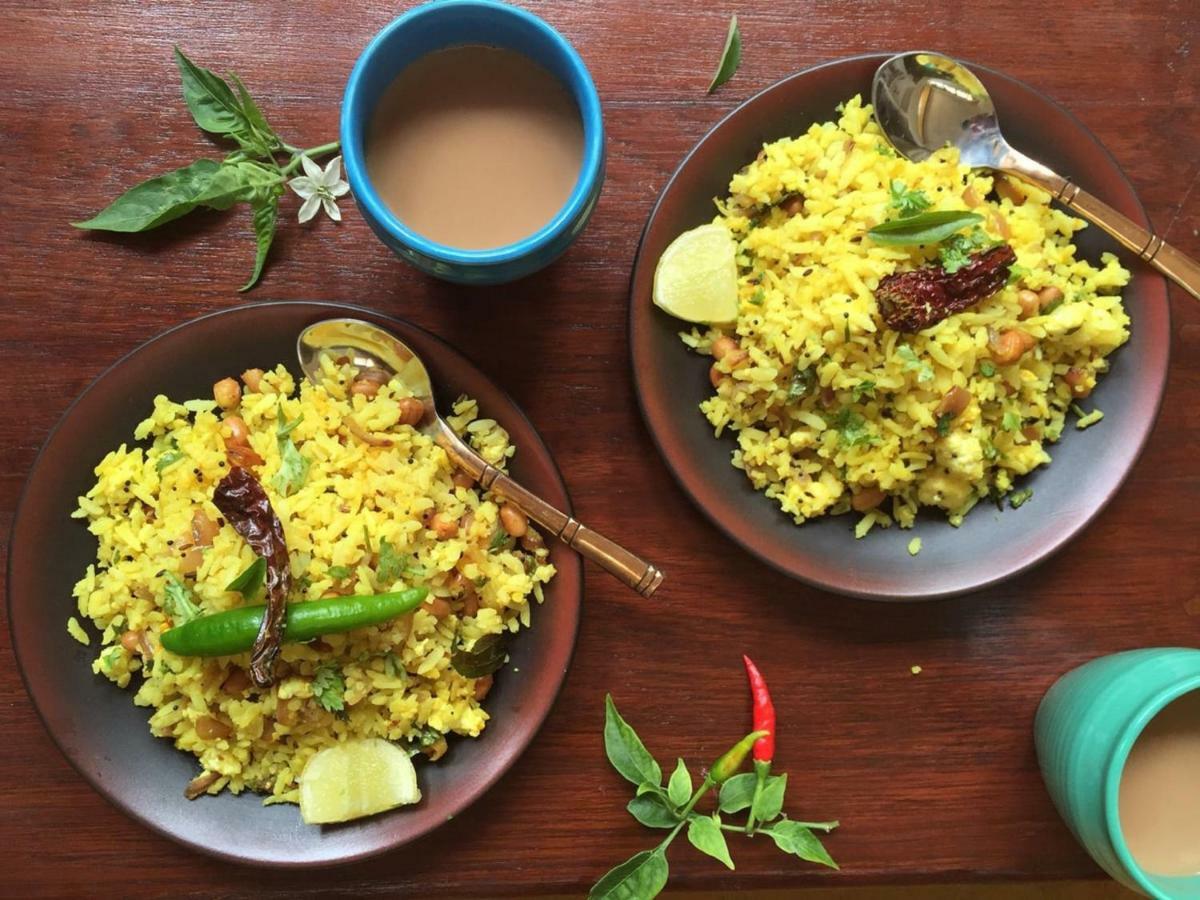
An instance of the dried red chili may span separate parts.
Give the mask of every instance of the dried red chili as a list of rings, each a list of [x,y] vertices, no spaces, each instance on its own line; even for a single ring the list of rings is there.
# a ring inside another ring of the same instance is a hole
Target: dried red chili
[[[258,687],[269,687],[274,681],[274,664],[282,639],[287,601],[291,588],[290,564],[282,524],[272,507],[264,489],[255,476],[246,469],[236,466],[217,484],[213,501],[224,517],[266,563],[266,609],[251,651],[250,673]]]
[[[880,313],[886,325],[894,330],[911,333],[929,328],[953,314],[964,310],[993,294],[1006,284],[1011,267],[1016,261],[1016,254],[1008,244],[1001,244],[972,255],[970,262],[954,273],[947,273],[940,264],[927,265],[914,270],[887,276],[881,280],[875,294]]]

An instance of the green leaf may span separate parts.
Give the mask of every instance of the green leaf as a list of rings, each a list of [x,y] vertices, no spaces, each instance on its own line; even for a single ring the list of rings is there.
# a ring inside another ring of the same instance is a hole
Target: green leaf
[[[735,775],[728,779],[721,787],[719,797],[719,808],[721,812],[734,813],[750,808],[757,783],[757,775],[748,772]]]
[[[1009,495],[1009,504],[1012,509],[1018,509],[1033,496],[1033,489],[1028,487]]]
[[[1003,415],[1001,425],[1002,429],[1011,432],[1016,432],[1022,427],[1022,419],[1020,415],[1014,411],[1010,410],[1006,410]]]
[[[839,432],[840,440],[844,446],[851,447],[876,443],[880,439],[870,429],[863,416],[847,406],[842,407],[830,423],[831,427]]]
[[[256,557],[255,561],[226,586],[225,591],[237,592],[241,593],[245,599],[250,600],[255,599],[261,591],[265,582],[266,568],[266,560],[261,557]]]
[[[278,218],[279,196],[275,194],[268,199],[253,203],[253,224],[256,242],[256,252],[254,266],[250,279],[238,290],[243,292],[253,287],[259,280],[270,248],[275,236]]]
[[[753,805],[752,812],[755,819],[763,823],[769,822],[777,818],[781,813],[786,789],[787,777],[786,773],[779,775],[769,775],[765,780],[763,789]]]
[[[707,90],[710,94],[716,89],[728,81],[736,71],[740,62],[741,52],[741,39],[737,16],[733,15],[730,21],[725,42],[719,64]]]
[[[890,205],[898,211],[898,216],[902,218],[910,218],[928,209],[932,202],[922,190],[910,190],[903,181],[894,178],[890,185]]]
[[[690,820],[688,824],[687,835],[689,842],[697,849],[721,862],[732,871],[735,867],[729,853],[728,848],[718,820],[707,816],[699,816]]]
[[[852,387],[852,397],[854,401],[860,403],[865,399],[874,399],[877,384],[872,380],[863,380]]]
[[[344,710],[344,704],[345,680],[338,666],[334,663],[324,663],[318,667],[313,677],[312,686],[313,696],[324,709],[331,712],[340,712]]]
[[[796,371],[793,375],[788,387],[787,399],[789,403],[797,402],[814,391],[817,385],[817,376],[811,367]]]
[[[996,366],[989,360],[980,361],[979,370],[984,377],[989,378],[993,377],[996,373]]]
[[[354,573],[355,569],[350,566],[332,566],[327,569],[327,573],[328,577],[334,580],[342,580],[348,578]]]
[[[918,382],[926,382],[932,380],[935,374],[931,365],[919,358],[914,350],[908,344],[899,344],[896,349],[896,354],[901,360],[906,371],[916,371]]]
[[[606,753],[611,764],[625,779],[636,785],[644,784],[662,785],[662,774],[659,765],[647,750],[635,731],[620,715],[610,695],[606,695],[606,718],[604,730],[604,738]]]
[[[944,437],[948,435],[950,431],[951,425],[955,417],[954,413],[946,412],[938,415],[936,422],[936,431],[939,436]]]
[[[469,678],[480,678],[498,671],[504,664],[507,658],[507,633],[485,635],[477,640],[470,651],[459,649],[454,652],[451,658],[451,665],[459,674]]]
[[[146,181],[125,192],[99,213],[86,221],[73,223],[76,228],[129,233],[140,232],[160,226],[193,210],[199,203],[199,198],[208,187],[221,164],[209,159],[201,159],[189,165]]]
[[[809,828],[798,823],[786,819],[760,829],[764,833],[769,834],[780,849],[808,861],[818,863],[835,869],[839,868],[820,842]],[[836,827],[836,823],[827,823],[829,828]]]
[[[944,270],[949,273],[957,272],[971,262],[972,254],[976,251],[996,244],[980,227],[976,226],[967,234],[955,234],[946,239],[939,250],[939,257]]]
[[[237,75],[231,73],[230,76],[237,88],[241,109],[246,119],[262,141],[267,150],[273,150],[279,147],[282,143],[275,131],[268,123],[261,111]]]
[[[659,793],[649,793],[632,798],[626,808],[629,813],[641,824],[650,828],[670,829],[680,822],[679,817],[672,811],[667,802]]]
[[[287,438],[281,444],[281,462],[280,467],[272,480],[272,485],[278,493],[286,497],[290,495],[303,486],[306,480],[310,464],[309,460],[300,453],[291,439]]]
[[[669,868],[663,849],[657,848],[652,851],[642,851],[609,871],[594,885],[589,893],[589,900],[651,900],[659,894],[665,886],[669,875]]]
[[[179,449],[176,438],[172,436],[167,441],[167,448],[158,458],[155,464],[156,471],[161,474],[168,467],[185,458],[185,454]]]
[[[668,782],[668,798],[675,807],[683,807],[690,798],[692,791],[692,780],[684,761],[680,758],[675,769]]]
[[[944,210],[920,213],[909,217],[886,221],[869,230],[868,234],[875,243],[883,245],[910,245],[938,243],[964,228],[982,221],[982,216],[966,211]]]
[[[404,574],[405,566],[403,558],[390,543],[387,538],[381,538],[379,543],[378,560],[376,575],[381,584],[392,584]]]
[[[191,591],[178,575],[168,572],[162,606],[164,610],[172,620],[173,626],[183,625],[201,615],[201,610],[195,602]]]

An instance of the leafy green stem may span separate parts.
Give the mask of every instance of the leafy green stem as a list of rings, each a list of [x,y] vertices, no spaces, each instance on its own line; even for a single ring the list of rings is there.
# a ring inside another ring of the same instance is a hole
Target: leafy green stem
[[[667,836],[660,844],[658,850],[664,850],[673,841],[680,831],[688,822],[689,816],[700,799],[715,786],[710,776],[706,776],[701,784],[691,796],[687,804],[676,814],[679,821]]]
[[[286,144],[282,145],[284,150],[294,154],[292,159],[282,168],[281,173],[286,176],[300,166],[302,158],[306,156],[311,159],[337,151],[340,147],[340,141],[335,141],[304,150]]]

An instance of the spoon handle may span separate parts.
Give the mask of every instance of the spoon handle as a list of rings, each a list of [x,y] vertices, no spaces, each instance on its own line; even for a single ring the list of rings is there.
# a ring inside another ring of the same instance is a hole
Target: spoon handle
[[[499,494],[582,556],[596,563],[647,599],[657,590],[664,577],[661,571],[611,540],[594,531],[539,497],[487,462],[447,428],[438,435],[437,441],[457,465],[473,477],[483,489]]]
[[[1083,215],[1180,286],[1194,297],[1200,300],[1200,263],[1180,251],[1152,232],[1144,228],[1069,180],[1051,172],[1038,171],[1040,165],[1031,172],[1018,164],[1010,171],[1053,193],[1056,199]]]

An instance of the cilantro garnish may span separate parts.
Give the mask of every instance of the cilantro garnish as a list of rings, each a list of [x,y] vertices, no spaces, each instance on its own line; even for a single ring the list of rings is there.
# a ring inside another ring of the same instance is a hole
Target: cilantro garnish
[[[865,398],[874,399],[876,387],[876,383],[872,380],[863,380],[852,387],[852,397],[854,401],[861,403]]]
[[[931,206],[931,202],[924,192],[920,190],[910,190],[903,181],[894,178],[890,185],[890,205],[897,210],[899,218],[908,218],[922,212]]]
[[[954,273],[970,263],[972,253],[996,243],[979,226],[975,226],[970,232],[954,234],[942,241],[939,250],[939,256],[944,270],[948,273]]]
[[[312,683],[312,689],[313,695],[322,708],[331,712],[342,712],[345,707],[344,699],[345,681],[340,669],[333,663],[324,663],[317,668]]]
[[[933,379],[934,373],[932,366],[920,359],[912,348],[906,344],[900,344],[895,351],[903,362],[905,370],[917,372],[917,382],[926,382]]]
[[[183,581],[175,573],[166,573],[166,580],[164,596],[162,604],[163,609],[172,620],[174,626],[182,625],[201,615],[201,610],[193,599],[191,591]]]

